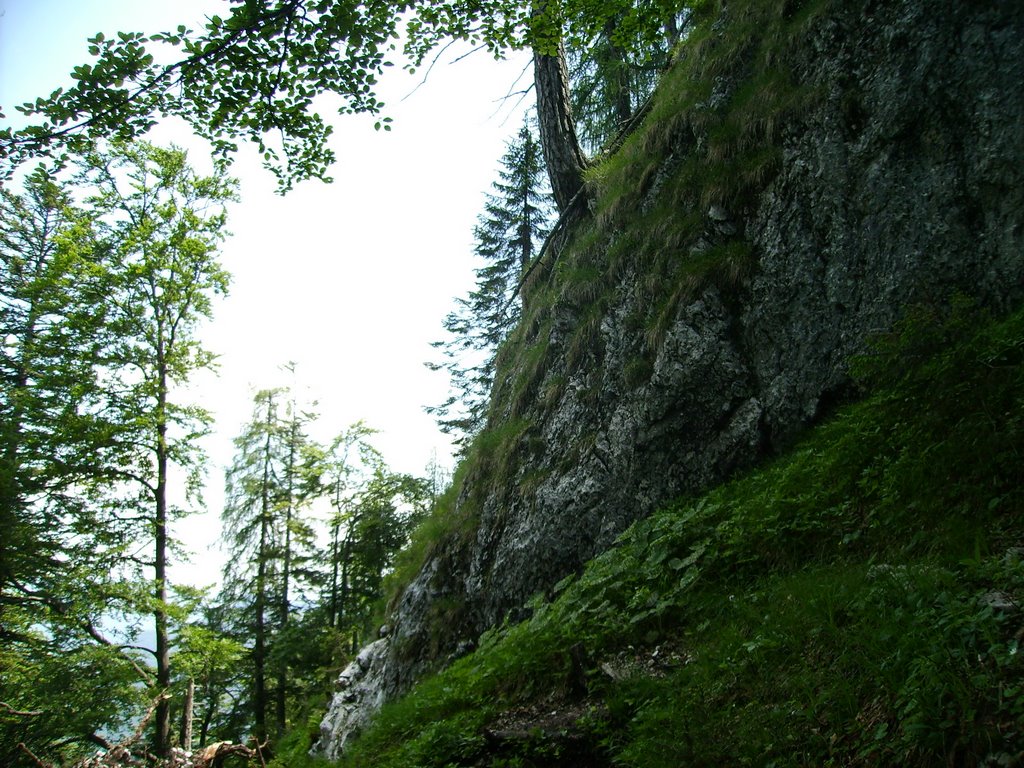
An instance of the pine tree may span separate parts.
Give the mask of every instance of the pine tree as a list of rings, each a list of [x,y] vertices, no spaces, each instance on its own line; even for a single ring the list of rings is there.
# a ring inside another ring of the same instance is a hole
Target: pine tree
[[[508,144],[497,180],[474,229],[475,253],[484,263],[476,272],[476,287],[467,297],[456,299],[457,309],[445,318],[443,325],[450,338],[432,344],[443,351],[444,362],[427,364],[433,370],[448,370],[451,394],[443,404],[426,408],[428,412],[435,415],[442,430],[455,435],[462,448],[484,425],[488,400],[495,373],[495,357],[498,348],[518,322],[521,310],[520,281],[533,260],[538,254],[548,231],[553,209],[552,201],[544,186],[545,170],[540,144],[525,121],[515,139]]]

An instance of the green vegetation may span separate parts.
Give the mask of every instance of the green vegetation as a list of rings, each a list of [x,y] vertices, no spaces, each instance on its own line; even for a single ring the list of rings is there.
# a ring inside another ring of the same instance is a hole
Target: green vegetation
[[[948,313],[925,307],[909,312],[899,332],[878,340],[871,354],[856,362],[866,393],[776,462],[696,499],[686,499],[632,526],[613,549],[593,561],[581,576],[559,584],[554,602],[537,602],[532,620],[488,632],[478,650],[386,707],[342,763],[351,766],[556,765],[570,732],[587,745],[590,763],[635,766],[722,765],[974,765],[986,759],[1019,759],[1024,713],[1021,604],[1024,599],[1024,552],[1020,550],[1024,437],[1024,310],[996,323],[958,301]],[[574,711],[572,722],[559,733],[523,722],[518,738],[496,739],[499,725],[540,699],[545,710]]]
[[[487,427],[466,450],[467,477],[478,495],[509,483],[510,456],[529,447],[529,426],[520,420],[536,402],[557,403],[571,374],[601,354],[600,325],[626,274],[638,275],[642,301],[629,326],[643,342],[623,376],[630,389],[644,385],[653,369],[652,362],[679,304],[711,285],[737,286],[756,266],[757,255],[738,233],[701,244],[710,207],[716,205],[737,221],[777,170],[780,134],[816,96],[814,89],[795,83],[787,63],[828,8],[831,0],[810,0],[785,7],[768,0],[754,0],[726,15],[718,2],[703,3],[694,11],[674,65],[664,73],[645,120],[613,154],[600,158],[588,169],[588,184],[595,205],[593,219],[578,226],[566,248],[546,255],[544,268],[534,270],[525,284],[520,321],[496,352]],[[464,513],[442,525],[435,517],[416,537],[418,554],[472,534],[476,515]],[[550,344],[555,318],[571,317],[571,338],[565,346]],[[403,571],[410,581],[424,561],[408,555]],[[719,93],[723,82],[747,84]],[[394,591],[399,593],[404,583],[393,579]]]
[[[199,743],[225,739],[239,741],[249,734],[270,746],[271,755],[305,742],[307,720],[319,718],[333,682],[367,638],[375,636],[384,581],[411,532],[434,502],[434,488],[425,480],[392,471],[371,441],[377,431],[359,421],[343,430],[326,446],[308,437],[307,430],[319,416],[301,407],[289,388],[258,391],[254,397],[252,418],[235,441],[236,455],[226,474],[226,496],[221,528],[231,550],[219,593],[207,603],[221,611],[204,625],[213,635],[231,635],[246,651],[232,666],[235,676],[212,687],[195,703],[204,727]],[[317,515],[313,505],[318,501],[328,514]]]
[[[97,65],[76,68],[78,85],[23,110],[43,122],[20,131],[0,130],[0,176],[28,157],[80,155],[80,169],[102,193],[82,204],[40,175],[26,200],[4,196],[7,321],[5,499],[0,511],[0,640],[0,755],[16,760],[70,760],[130,726],[149,698],[198,684],[205,736],[276,736],[274,766],[319,765],[307,755],[329,678],[383,616],[382,591],[394,602],[433,552],[470,543],[487,493],[514,485],[528,493],[548,470],[517,472],[542,450],[531,408],[557,404],[565,385],[602,355],[600,326],[625,289],[638,293],[625,324],[636,340],[621,376],[629,388],[643,387],[677,308],[711,286],[733,291],[758,264],[739,226],[780,167],[780,138],[821,95],[794,72],[808,36],[837,0],[698,2],[691,12],[621,3],[467,4],[455,0],[416,6],[407,50],[418,61],[454,37],[492,50],[530,46],[540,59],[562,57],[561,43],[599,44],[589,74],[639,58],[688,29],[640,126],[610,154],[585,168],[590,220],[560,237],[518,295],[517,281],[535,251],[534,169],[482,219],[481,255],[501,258],[448,330],[479,333],[482,367],[450,368],[481,388],[466,431],[474,437],[455,486],[427,514],[428,488],[418,479],[392,475],[356,445],[359,429],[314,452],[309,473],[299,473],[300,421],[266,417],[241,444],[235,474],[236,593],[201,608],[202,594],[167,595],[167,465],[202,466],[192,442],[210,423],[204,410],[168,402],[169,386],[212,362],[189,335],[228,281],[212,258],[223,218],[174,220],[179,204],[161,205],[136,233],[136,201],[87,144],[90,133],[128,138],[149,128],[151,114],[184,116],[224,159],[242,138],[254,139],[282,185],[327,172],[329,126],[306,108],[319,91],[339,93],[347,111],[380,113],[374,90],[398,23],[398,6],[360,6],[353,14],[334,13],[338,4],[254,0],[200,32],[92,39]],[[631,527],[612,549],[534,604],[531,620],[489,630],[476,651],[387,706],[344,758],[349,766],[708,765],[1010,765],[1024,758],[1022,471],[1024,440],[1024,311],[996,321],[956,301],[949,309],[911,308],[901,328],[852,365],[864,393],[781,458],[698,498],[685,498]],[[330,496],[330,552],[308,552],[299,512],[307,498]],[[631,114],[642,88],[602,75],[608,88],[594,117]],[[436,657],[468,609],[455,597],[431,604]],[[148,612],[158,629],[155,675],[140,661],[136,618]],[[186,172],[181,153],[151,149],[138,156],[159,166],[161,184]],[[158,698],[153,744],[158,756],[172,745],[170,705]],[[163,69],[142,46],[162,42],[179,50],[181,60]],[[198,186],[224,202],[232,195],[219,173]],[[26,243],[43,246],[34,273],[22,262]],[[109,639],[97,629],[110,618],[131,620]],[[283,132],[279,151],[262,143],[270,126]],[[138,542],[152,542],[153,561],[139,560]],[[408,524],[423,519],[402,555]],[[517,327],[504,324],[511,298]],[[148,370],[151,382],[121,370]],[[855,94],[843,106],[856,117]]]
[[[644,321],[649,349],[657,350],[677,306],[710,284],[735,285],[756,265],[756,256],[738,232],[707,242],[707,218],[712,207],[737,222],[775,175],[781,154],[781,133],[815,97],[814,89],[796,82],[789,65],[828,0],[803,2],[798,9],[760,0],[724,12],[720,3],[707,3],[695,10],[691,31],[678,53],[676,63],[665,73],[645,120],[615,153],[603,158],[588,170],[588,180],[596,202],[594,231],[561,258],[554,275],[559,297],[571,305],[601,311],[627,272],[643,274],[644,299],[651,309]],[[597,340],[596,329],[583,322],[577,329],[576,348],[592,349]],[[537,301],[534,309],[546,312],[546,301]]]
[[[102,729],[122,729],[146,699],[155,700],[153,747],[159,756],[170,748],[170,707],[160,694],[172,685],[171,652],[181,617],[167,584],[167,566],[176,549],[171,527],[196,508],[204,455],[198,443],[213,419],[205,409],[183,400],[182,386],[197,372],[212,367],[214,357],[200,344],[199,329],[230,282],[218,259],[226,220],[225,205],[235,197],[235,183],[222,174],[198,176],[181,149],[115,142],[77,157],[71,182],[39,168],[26,178],[24,197],[5,190],[0,197],[0,325],[5,339],[0,354],[0,629],[0,762],[11,765],[29,756],[27,744],[47,757],[70,759],[103,742]],[[142,649],[138,637],[143,617],[151,617],[155,635],[152,649]],[[172,474],[182,479],[178,500],[168,489]]]

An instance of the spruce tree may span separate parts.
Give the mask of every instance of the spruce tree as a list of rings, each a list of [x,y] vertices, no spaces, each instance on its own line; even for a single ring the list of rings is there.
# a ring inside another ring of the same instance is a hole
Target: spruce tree
[[[484,425],[488,400],[495,373],[495,358],[498,348],[518,322],[521,309],[520,282],[525,272],[539,252],[549,229],[553,208],[552,200],[544,185],[545,169],[540,144],[525,121],[515,139],[507,145],[498,178],[494,183],[474,231],[476,256],[484,262],[476,271],[476,287],[465,297],[456,299],[457,307],[442,322],[449,338],[433,343],[434,347],[442,350],[444,362],[426,364],[433,370],[447,370],[450,383],[450,396],[442,405],[427,407],[443,431],[454,435],[457,443],[463,447]]]

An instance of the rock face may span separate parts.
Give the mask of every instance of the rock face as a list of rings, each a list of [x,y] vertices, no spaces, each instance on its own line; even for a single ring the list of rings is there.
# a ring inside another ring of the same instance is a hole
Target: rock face
[[[342,671],[337,684],[339,692],[332,700],[328,711],[321,724],[321,743],[324,756],[333,760],[338,758],[344,749],[347,739],[364,727],[372,715],[383,704],[383,691],[378,682],[381,677],[388,654],[388,638],[382,638],[362,649],[356,658]]]
[[[484,628],[523,615],[525,603],[607,547],[630,523],[681,494],[699,492],[784,446],[844,396],[849,387],[847,364],[870,334],[891,328],[907,304],[944,301],[955,292],[966,293],[998,312],[1024,300],[1024,3],[893,2],[833,3],[814,28],[792,71],[821,95],[784,140],[780,170],[743,219],[718,205],[702,211],[708,238],[739,232],[752,248],[758,265],[737,289],[706,288],[679,307],[642,381],[627,384],[622,373],[644,345],[628,322],[644,297],[637,272],[623,274],[611,309],[601,322],[599,346],[584,365],[554,364],[544,376],[564,380],[559,396],[530,412],[530,447],[517,452],[508,481],[482,495],[475,535],[440,545],[397,605],[391,639],[373,646],[376,661],[358,685],[370,688],[369,707],[408,688],[427,669],[469,648]],[[336,756],[348,734],[327,717],[320,749]],[[555,322],[549,344],[556,352],[566,335]],[[472,492],[473,477],[464,485],[463,504]],[[574,321],[566,309],[563,327]]]

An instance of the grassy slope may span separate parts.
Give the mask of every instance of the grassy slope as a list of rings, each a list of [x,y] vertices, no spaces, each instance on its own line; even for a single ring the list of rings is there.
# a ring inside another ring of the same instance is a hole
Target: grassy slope
[[[351,766],[592,765],[973,765],[992,755],[1020,760],[1024,749],[1024,666],[1021,653],[1024,593],[1024,311],[994,323],[958,307],[945,320],[926,310],[911,313],[901,333],[885,340],[858,368],[871,393],[814,431],[784,458],[697,499],[685,500],[633,526],[614,549],[592,562],[580,577],[560,585],[554,601],[538,603],[532,620],[490,633],[477,651],[386,708],[342,764]],[[571,712],[554,730],[535,716],[540,710]],[[504,727],[517,711],[516,728]]]

